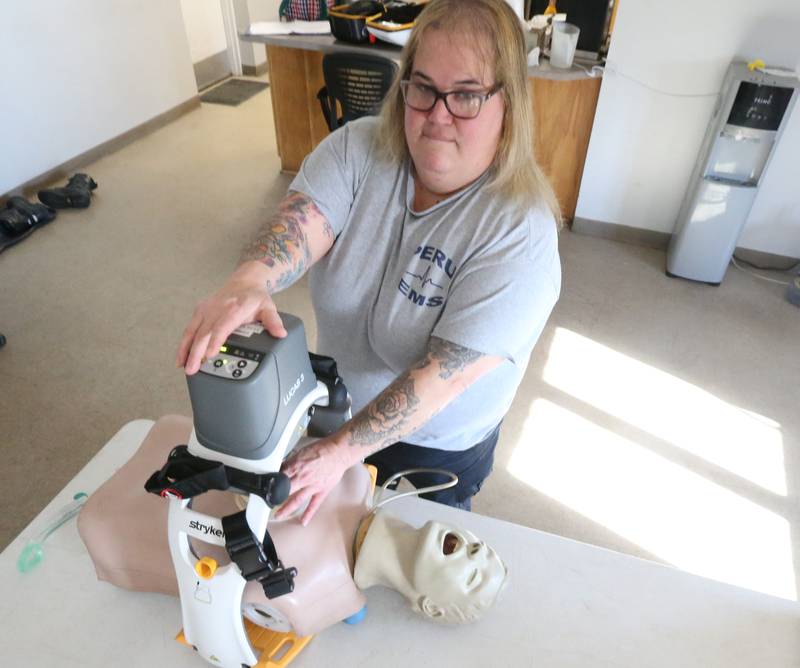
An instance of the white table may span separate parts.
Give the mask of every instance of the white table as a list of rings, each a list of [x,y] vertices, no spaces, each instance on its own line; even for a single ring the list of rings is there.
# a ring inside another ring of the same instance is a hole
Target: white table
[[[337,625],[316,636],[291,665],[298,668],[380,666],[445,668],[451,666],[534,666],[544,668],[690,668],[797,668],[800,664],[800,604],[708,580],[646,561],[530,529],[415,499],[403,499],[390,506],[392,512],[418,526],[431,517],[450,521],[471,530],[494,547],[509,566],[512,579],[496,608],[481,623],[462,627],[441,627],[416,617],[397,593],[379,588],[368,590],[368,618],[358,626]],[[127,592],[98,581],[73,521],[47,539],[44,561],[30,574],[18,574],[14,563],[27,540],[78,491],[92,492],[135,451],[153,422],[141,419],[125,425],[0,556],[0,667],[94,668],[100,666],[198,668],[208,665],[172,639],[181,626],[178,600],[165,596]]]

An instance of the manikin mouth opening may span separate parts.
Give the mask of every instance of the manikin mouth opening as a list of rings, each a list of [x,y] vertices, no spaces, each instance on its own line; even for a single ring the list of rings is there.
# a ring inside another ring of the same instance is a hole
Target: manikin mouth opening
[[[455,534],[448,532],[444,537],[442,549],[444,555],[449,555],[453,553],[460,547],[461,543],[460,538]]]

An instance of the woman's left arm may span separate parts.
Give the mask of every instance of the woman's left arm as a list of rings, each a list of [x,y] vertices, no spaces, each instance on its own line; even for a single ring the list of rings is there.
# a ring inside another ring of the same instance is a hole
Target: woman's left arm
[[[301,521],[305,525],[313,516],[319,506],[347,469],[371,454],[399,441],[422,426],[479,378],[503,362],[501,357],[484,354],[437,337],[431,337],[424,358],[401,374],[381,393],[338,431],[330,436],[319,440],[297,452],[284,463],[283,470],[291,480],[292,495],[276,514],[276,518],[286,517],[310,499]]]

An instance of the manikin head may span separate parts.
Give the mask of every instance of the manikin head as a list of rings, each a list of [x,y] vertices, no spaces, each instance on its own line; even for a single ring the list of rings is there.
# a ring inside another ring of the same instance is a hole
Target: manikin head
[[[494,551],[472,533],[438,521],[430,521],[420,528],[416,528],[380,510],[370,517],[362,526],[366,533],[357,555],[354,576],[357,585],[363,589],[378,584],[396,589],[410,601],[413,610],[436,622],[457,624],[475,621],[493,606],[508,577],[507,568]]]
[[[470,532],[434,521],[429,521],[420,529],[417,557],[413,565],[411,584],[417,595],[412,602],[413,608],[433,621],[449,623],[464,623],[477,620],[494,604],[508,577],[507,568],[494,551]]]

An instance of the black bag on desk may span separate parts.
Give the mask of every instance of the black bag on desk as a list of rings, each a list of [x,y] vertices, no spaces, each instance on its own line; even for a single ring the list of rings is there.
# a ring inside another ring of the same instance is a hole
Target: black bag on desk
[[[363,43],[369,41],[369,34],[366,27],[366,21],[382,16],[385,11],[384,3],[371,0],[359,0],[355,3],[334,5],[329,12],[329,20],[333,36],[337,39],[353,43]]]

